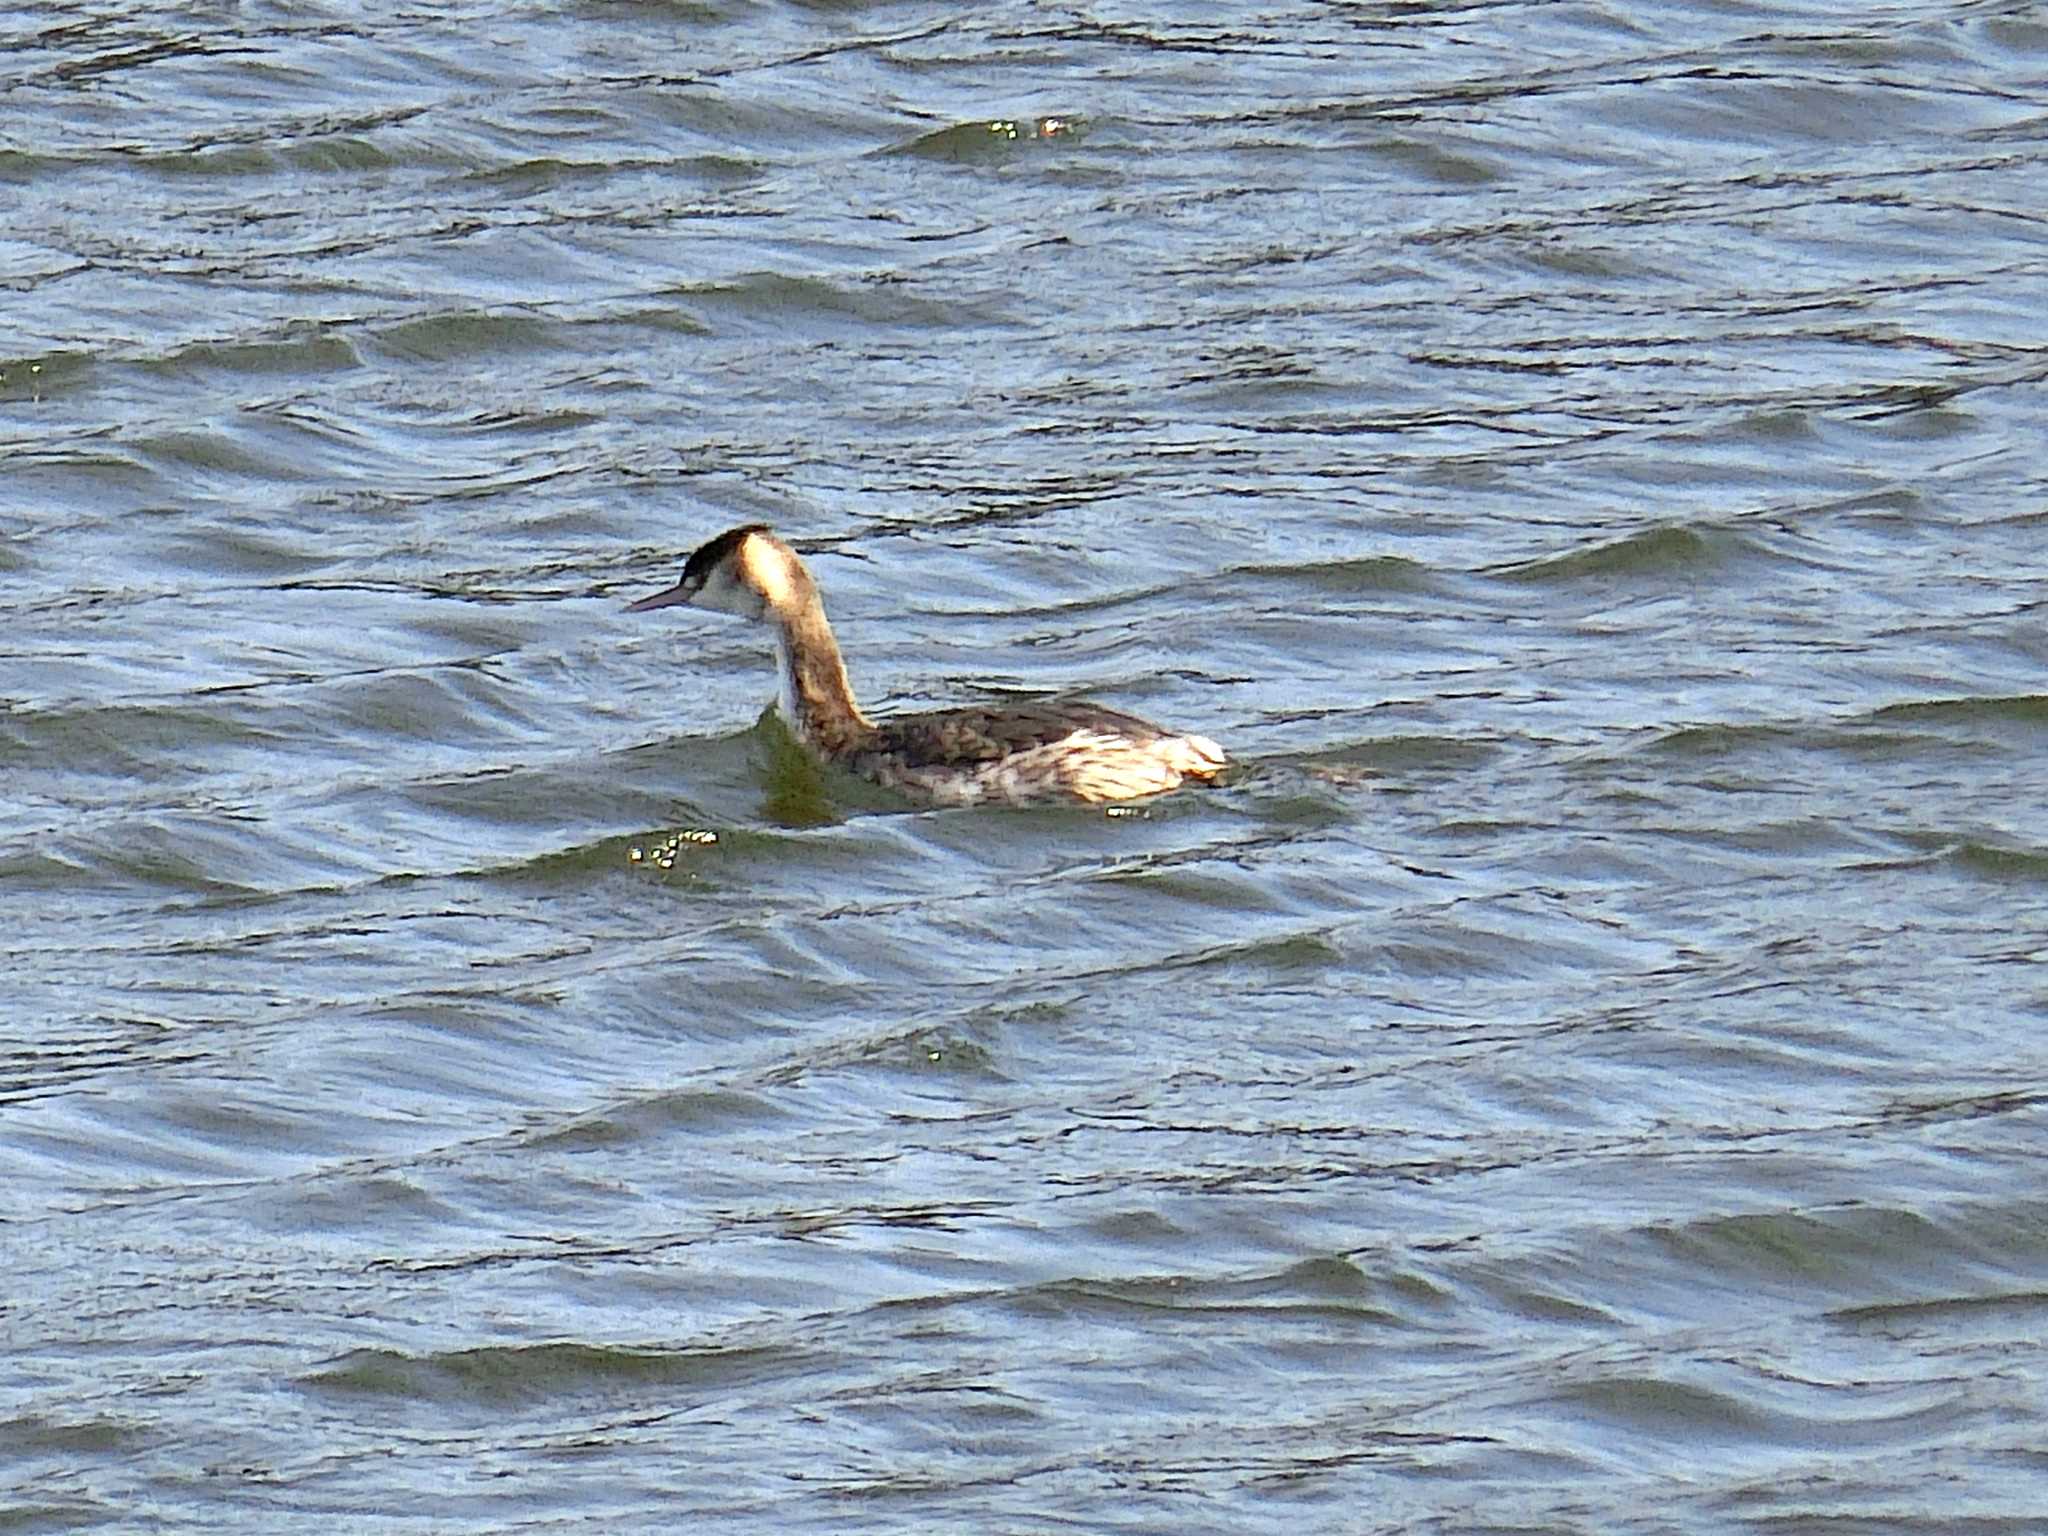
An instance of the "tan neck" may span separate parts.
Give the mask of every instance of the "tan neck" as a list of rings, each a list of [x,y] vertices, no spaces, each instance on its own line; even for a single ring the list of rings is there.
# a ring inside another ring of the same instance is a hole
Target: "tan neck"
[[[781,706],[790,726],[804,743],[827,753],[848,750],[873,729],[860,710],[849,685],[843,659],[820,602],[813,591],[806,601],[769,615],[775,630],[782,683]]]

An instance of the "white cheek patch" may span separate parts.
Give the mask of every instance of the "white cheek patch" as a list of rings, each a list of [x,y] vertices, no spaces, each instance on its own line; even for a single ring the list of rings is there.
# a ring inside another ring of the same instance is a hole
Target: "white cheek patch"
[[[748,547],[747,569],[768,608],[781,610],[792,597],[792,584],[787,564],[777,551],[764,547],[760,541],[753,541]]]
[[[723,569],[718,569],[706,580],[693,599],[693,605],[699,608],[749,618],[758,618],[762,610],[759,597]]]

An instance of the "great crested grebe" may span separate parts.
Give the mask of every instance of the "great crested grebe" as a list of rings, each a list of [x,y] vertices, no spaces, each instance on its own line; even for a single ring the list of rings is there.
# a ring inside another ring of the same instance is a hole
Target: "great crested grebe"
[[[1017,804],[1049,800],[1118,801],[1163,793],[1189,781],[1211,781],[1227,767],[1222,749],[1203,736],[1174,733],[1127,714],[1080,701],[957,709],[870,721],[858,707],[816,583],[798,554],[763,525],[747,525],[724,532],[690,554],[678,585],[628,605],[636,613],[685,603],[769,624],[774,632],[781,677],[780,710],[798,740],[819,759],[934,805]]]

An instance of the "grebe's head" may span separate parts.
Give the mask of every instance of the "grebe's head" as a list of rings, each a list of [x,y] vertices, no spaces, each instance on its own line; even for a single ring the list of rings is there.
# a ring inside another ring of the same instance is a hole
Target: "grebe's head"
[[[678,585],[628,605],[628,612],[640,612],[683,604],[758,620],[776,613],[789,613],[802,606],[816,590],[796,551],[774,536],[764,524],[735,527],[715,537],[690,555]]]

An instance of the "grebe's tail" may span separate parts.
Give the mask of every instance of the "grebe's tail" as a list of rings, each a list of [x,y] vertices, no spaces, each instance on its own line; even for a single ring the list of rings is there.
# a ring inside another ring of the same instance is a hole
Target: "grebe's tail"
[[[1221,774],[1229,764],[1218,744],[1198,735],[1163,735],[1134,749],[1129,740],[1083,730],[1059,744],[1062,773],[1068,792],[1075,798],[1092,803],[1140,798],[1169,791],[1190,780],[1209,781]]]

